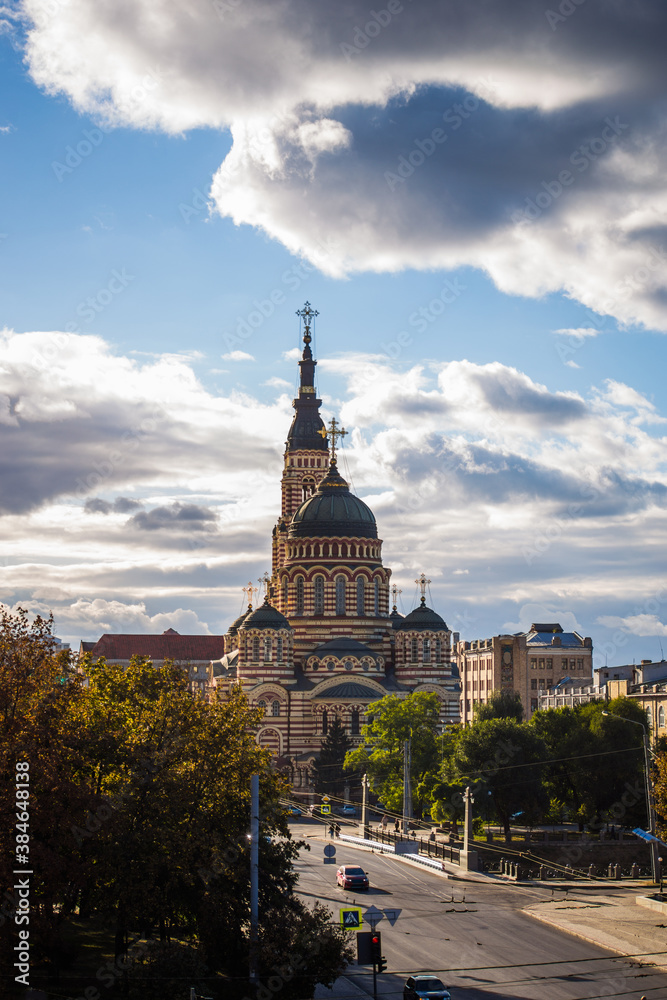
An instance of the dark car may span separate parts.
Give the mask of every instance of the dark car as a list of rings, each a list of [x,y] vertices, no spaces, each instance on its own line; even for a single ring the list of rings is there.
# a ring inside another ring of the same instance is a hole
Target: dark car
[[[345,889],[354,889],[363,890],[369,888],[369,880],[368,876],[360,866],[344,865],[339,868],[336,874],[337,879],[337,883]]]
[[[451,1000],[451,995],[449,990],[435,975],[426,973],[410,976],[405,983],[403,993],[403,1000]]]

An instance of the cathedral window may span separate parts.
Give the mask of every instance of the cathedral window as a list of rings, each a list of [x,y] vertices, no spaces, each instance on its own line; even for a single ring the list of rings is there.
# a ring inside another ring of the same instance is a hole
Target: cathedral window
[[[285,578],[283,582],[283,589],[282,594],[283,606],[282,610],[284,614],[287,614],[288,608],[288,603],[289,587],[287,578]]]
[[[430,638],[423,638],[423,663],[431,663],[431,642]]]
[[[265,636],[264,641],[264,661],[271,661],[272,657],[272,638],[269,636]]]
[[[365,612],[365,582],[363,578],[359,578],[357,581],[357,595],[356,599],[357,607],[357,615],[363,616]]]
[[[376,577],[374,584],[374,612],[375,616],[378,616],[380,612],[380,581]]]
[[[351,671],[352,670],[354,665],[352,660],[346,660],[344,663],[344,668],[349,671]]]
[[[358,736],[360,731],[359,720],[359,710],[353,709],[351,713],[351,736]]]
[[[440,638],[436,638],[435,643],[435,662],[440,664],[441,660],[441,651],[442,643]]]
[[[258,707],[263,711],[267,710],[266,709],[266,701],[262,699],[258,701]]]
[[[252,641],[252,661],[255,662],[259,661],[260,653],[260,648],[259,637],[255,636]]]
[[[658,713],[658,726],[663,729],[665,725],[665,711],[663,706],[660,706]]]
[[[280,715],[280,703],[277,699],[272,702],[272,716],[276,717]]]
[[[278,635],[276,642],[276,658],[277,662],[283,662],[283,637]]]
[[[315,576],[314,585],[314,615],[324,615],[324,579],[321,575]]]
[[[346,582],[343,576],[336,577],[336,615],[344,615],[346,611]]]
[[[417,663],[419,658],[418,653],[418,641],[416,637],[411,640],[411,662]]]
[[[304,615],[304,581],[303,577],[299,576],[296,581],[296,609],[295,611],[296,615]]]
[[[322,713],[322,736],[326,736],[328,732],[328,714],[325,709]]]

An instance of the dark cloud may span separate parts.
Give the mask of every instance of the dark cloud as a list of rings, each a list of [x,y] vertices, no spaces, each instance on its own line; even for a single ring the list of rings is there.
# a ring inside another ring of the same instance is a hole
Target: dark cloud
[[[123,497],[117,497],[112,503],[101,498],[91,498],[87,500],[84,506],[84,510],[89,513],[100,513],[104,514],[117,513],[128,513],[133,510],[141,508],[142,504],[134,499]]]
[[[216,524],[216,515],[212,510],[198,505],[175,502],[169,505],[156,507],[149,511],[142,511],[132,516],[126,526],[143,531],[211,531]]]

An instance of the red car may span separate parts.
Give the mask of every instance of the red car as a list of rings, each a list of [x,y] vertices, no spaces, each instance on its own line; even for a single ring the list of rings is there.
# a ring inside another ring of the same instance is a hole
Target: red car
[[[339,868],[336,874],[337,879],[337,883],[345,889],[352,889],[367,890],[369,887],[369,880],[367,875],[360,866],[344,865]]]

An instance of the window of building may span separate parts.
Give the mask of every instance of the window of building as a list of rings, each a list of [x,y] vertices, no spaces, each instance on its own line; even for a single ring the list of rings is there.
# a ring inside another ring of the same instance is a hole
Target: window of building
[[[380,604],[380,581],[376,577],[374,584],[374,612],[375,616],[378,616],[380,612],[379,606]]]
[[[430,638],[423,638],[423,663],[431,663],[431,642]]]
[[[665,711],[663,706],[660,706],[658,713],[658,726],[663,729],[665,725]]]
[[[411,640],[411,663],[417,663],[419,658],[418,651],[418,641],[416,637]]]
[[[283,662],[283,637],[278,635],[276,642],[276,658],[277,662]]]
[[[317,617],[323,615],[324,611],[324,579],[321,575],[315,576],[314,585],[314,613]]]
[[[267,710],[266,709],[266,701],[262,699],[258,701],[258,707],[263,711]]]
[[[531,658],[530,661],[530,665],[531,669],[537,669],[537,659],[535,658]]]
[[[348,670],[349,671],[353,670],[354,664],[352,660],[348,660],[344,661],[344,669]]]
[[[322,711],[322,735],[326,736],[328,732],[328,714],[326,710]]]
[[[296,615],[304,615],[304,577],[299,576],[296,581],[296,606],[295,611]]]
[[[546,677],[547,687],[553,687],[553,677],[551,676]]]
[[[289,587],[287,578],[285,578],[283,582],[282,598],[283,608],[283,613],[287,614],[288,608],[288,601]]]
[[[277,699],[272,702],[272,716],[276,717],[280,715],[280,703]]]
[[[356,736],[359,735],[360,729],[359,720],[360,716],[359,714],[359,710],[353,709],[351,713],[351,729],[350,731],[352,736]]]
[[[533,690],[537,690],[537,678],[531,678],[531,689]]]
[[[260,652],[260,646],[259,637],[255,636],[252,641],[252,662],[259,662]]]
[[[566,658],[562,658],[561,661],[561,669],[566,670],[568,669],[568,659]]]
[[[584,669],[584,663],[583,658],[578,658],[577,661],[577,669],[582,670]]]
[[[531,711],[533,711],[537,710],[538,706],[538,699],[536,698],[531,698]]]
[[[269,636],[265,636],[264,641],[264,661],[271,661],[272,657],[272,638]]]
[[[545,669],[545,659],[543,658],[539,658],[538,661],[538,669]]]
[[[571,658],[569,662],[570,662],[570,669],[574,670],[576,667],[576,660],[575,658]]]
[[[436,663],[441,663],[441,658],[442,642],[440,638],[436,638],[435,643],[434,655],[434,659]]]
[[[365,614],[365,581],[362,577],[357,580],[356,595],[356,605],[357,615],[362,616]]]
[[[346,610],[346,599],[345,601],[346,593],[346,582],[343,576],[336,577],[336,615],[344,615]]]
[[[552,669],[553,667],[553,662],[552,658],[546,658],[546,669]]]

